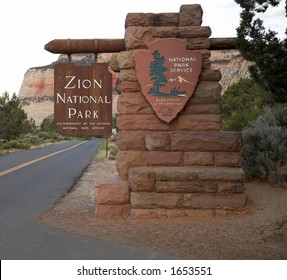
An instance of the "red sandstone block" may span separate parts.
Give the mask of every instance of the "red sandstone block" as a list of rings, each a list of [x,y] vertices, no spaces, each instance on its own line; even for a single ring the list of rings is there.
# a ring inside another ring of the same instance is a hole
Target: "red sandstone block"
[[[240,151],[242,143],[241,134],[236,132],[187,132],[189,131],[183,132],[175,132],[170,133],[171,150],[174,151],[223,151],[230,152],[228,151],[235,152]]]
[[[212,152],[184,152],[183,157],[183,161],[184,165],[201,166],[213,166],[214,164],[214,153]]]
[[[116,58],[117,68],[120,69],[133,69],[135,68],[134,55],[134,51],[132,50],[130,51],[124,51],[117,54]]]
[[[155,13],[157,14],[151,13],[145,13],[147,14],[141,13],[128,13],[126,17],[125,25],[125,29],[126,28],[130,26],[143,26],[141,27],[148,26],[178,26],[179,24],[179,13]]]
[[[184,26],[182,27],[153,27],[152,30],[152,35],[153,37],[162,38],[174,38],[172,37],[179,38],[191,38],[206,37],[210,37],[211,33],[211,30],[209,26]]]
[[[139,151],[148,149],[146,147],[145,137],[147,133],[146,131],[121,131],[121,132],[117,134],[116,141],[116,143],[119,149],[122,150],[139,150]]]
[[[145,24],[145,14],[143,13],[128,13],[125,20],[125,28],[126,28],[130,26],[144,26]]]
[[[141,151],[120,151],[117,153],[116,160],[116,167],[121,179],[125,179],[128,178],[128,174],[129,170],[133,167],[137,167],[142,166],[144,165],[143,158],[143,152]]]
[[[133,49],[147,48],[147,44],[151,42],[152,42],[153,38],[152,33],[152,27],[141,27],[133,26],[129,26],[126,28],[125,35],[125,43],[126,47],[128,50]]]
[[[158,118],[157,118],[155,114],[151,115],[122,115],[117,118],[117,126],[120,130],[131,131],[157,131],[170,130],[174,130],[175,126],[175,122],[168,124],[169,123],[164,123]]]
[[[119,83],[118,87],[117,88],[120,93],[123,92],[136,92],[141,90],[140,84],[137,82],[125,82],[127,81]]]
[[[122,92],[119,97],[118,99],[117,108],[119,113],[122,114],[154,114],[154,112],[152,108],[144,97],[141,92]]]
[[[240,167],[242,162],[242,157],[240,152],[216,152],[215,155],[215,166],[235,167]]]
[[[242,209],[245,207],[246,201],[246,196],[243,194],[219,194],[203,193],[199,194],[195,193],[196,194],[184,194],[183,197],[183,206],[186,207],[196,208],[207,209],[226,208],[227,209]]]
[[[171,26],[147,27],[137,26],[127,26],[125,34],[125,43],[128,50],[134,49],[147,48],[147,44],[155,40],[155,38],[191,38],[206,37],[210,37],[211,33],[211,30],[209,26],[185,26],[181,27]]]
[[[200,26],[202,22],[203,11],[200,5],[197,4],[193,5],[182,5],[180,8],[180,13],[145,13],[147,14],[141,13],[128,13],[126,17],[125,24],[125,28],[132,26]]]
[[[118,80],[118,82],[138,82],[136,75],[136,73],[135,69],[122,69],[119,73],[117,78]]]
[[[154,167],[156,179],[156,181],[196,181],[198,178],[198,172],[199,172],[196,168],[189,166],[158,166]]]
[[[200,168],[198,167],[197,169],[198,179],[203,181],[216,182],[243,182],[245,174],[241,168],[221,167],[204,167]]]
[[[173,26],[169,27],[153,27],[152,30],[152,34],[153,38],[161,39],[164,38],[168,38],[177,37],[176,34],[177,27]]]
[[[216,81],[200,81],[198,84],[194,94],[191,99],[189,103],[196,104],[209,104],[218,103],[220,99],[221,85]],[[202,70],[205,71],[207,70]]]
[[[133,208],[145,208],[149,209],[160,208],[176,208],[179,204],[181,200],[182,194],[170,193],[166,193],[146,192],[131,192],[131,198],[130,196],[131,206]]]
[[[178,116],[176,128],[178,130],[183,130],[204,131],[219,131],[221,128],[221,118],[219,114],[206,114],[208,115],[202,114],[182,114]]]
[[[142,166],[144,167],[135,167],[130,169],[128,178],[130,189],[133,191],[154,191],[155,185],[155,176],[154,169],[150,167]]]
[[[218,185],[217,183],[198,181],[157,181],[156,184],[156,191],[160,193],[160,192],[177,193],[194,193],[201,192],[199,193],[205,192],[209,192],[207,193],[213,192],[217,192]]]
[[[184,166],[155,166],[154,168],[156,177],[156,181],[193,181],[216,182],[243,182],[244,178],[244,173],[241,168],[219,167],[214,167]]]
[[[218,192],[225,193],[243,193],[244,191],[244,183],[242,182],[222,182],[218,184]]]
[[[146,135],[145,139],[146,141],[146,145],[147,149],[151,151],[158,150],[166,151],[170,150],[170,144],[169,133],[167,132],[148,132]]]
[[[145,161],[148,166],[150,165],[153,166],[158,165],[167,166],[182,165],[183,163],[183,159],[182,152],[174,152],[156,151],[149,151],[151,152],[147,152],[143,155],[145,156]]]
[[[200,114],[209,115],[218,114],[220,113],[220,109],[219,104],[215,103],[216,104],[198,104],[188,103],[184,109],[181,113],[182,114]]]
[[[192,5],[181,5],[180,10],[180,16],[179,25],[182,26],[201,26],[202,21],[203,11],[200,4],[194,4]]]
[[[119,72],[120,70],[119,65],[118,67],[117,59],[118,53],[113,53],[115,54],[112,54],[110,62],[111,69],[115,72]]]
[[[129,202],[129,190],[128,183],[125,181],[117,181],[115,182],[114,182],[102,184],[96,187],[96,203],[99,204],[125,204]]]
[[[200,52],[202,55],[203,60],[207,60],[210,58],[211,54],[210,50],[209,52],[210,44],[210,38],[206,37],[200,37],[196,38],[180,38],[180,40],[185,40],[186,42],[186,47],[189,51],[190,50],[197,52]],[[163,39],[161,37],[153,37],[154,41],[155,40]]]
[[[155,13],[157,14],[151,13],[146,13],[145,16],[145,26],[178,26],[179,22],[179,13]]]

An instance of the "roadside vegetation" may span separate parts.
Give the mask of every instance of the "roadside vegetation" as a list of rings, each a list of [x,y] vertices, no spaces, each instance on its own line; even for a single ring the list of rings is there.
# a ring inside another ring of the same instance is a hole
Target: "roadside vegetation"
[[[19,98],[13,93],[12,98],[8,92],[4,92],[0,98],[0,156],[13,152],[21,150],[26,150],[34,148],[46,146],[58,142],[68,140],[88,140],[92,138],[88,136],[83,136],[75,137],[63,136],[56,132],[56,128],[53,115],[44,118],[39,127],[36,127],[34,120],[27,118],[27,115],[21,106]],[[108,140],[108,145],[106,149],[106,141],[103,140],[98,153],[101,159],[115,160],[116,155],[118,150],[113,137]],[[113,120],[113,126],[115,126],[115,117]]]
[[[95,160],[106,162],[104,161],[113,161],[117,158],[116,157],[118,150],[118,148],[116,144],[115,139],[116,138],[112,137],[111,138],[103,140],[98,149],[95,155]]]
[[[20,150],[27,150],[36,147],[45,146],[57,142],[72,139],[69,137],[65,137],[56,132],[54,121],[52,115],[45,118],[39,127],[36,127],[34,120],[27,118],[27,115],[21,107],[20,101],[16,94],[10,96],[8,92],[4,92],[0,98],[0,156],[3,155]]]
[[[253,62],[249,70],[251,75],[250,79],[243,79],[229,87],[224,94],[220,104],[223,121],[223,129],[233,131],[241,131],[243,138],[243,168],[246,174],[250,178],[257,178],[271,182],[281,183],[287,180],[287,69],[287,44],[286,35],[283,39],[277,37],[277,33],[271,30],[266,30],[261,19],[256,17],[265,12],[271,6],[276,6],[283,0],[273,1],[235,0],[242,8],[240,25],[237,30],[237,46],[244,59]],[[287,6],[285,6],[285,16],[287,15]]]

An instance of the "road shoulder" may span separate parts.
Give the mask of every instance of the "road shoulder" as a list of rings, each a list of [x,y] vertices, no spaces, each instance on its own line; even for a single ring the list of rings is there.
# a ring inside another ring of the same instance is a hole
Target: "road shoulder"
[[[216,216],[212,218],[182,218],[138,220],[122,219],[104,220],[95,218],[95,185],[110,181],[117,173],[114,161],[103,162],[94,160],[84,173],[71,192],[61,199],[54,208],[39,217],[40,223],[50,227],[61,229],[65,231],[89,237],[147,248],[174,255],[182,258],[199,259],[287,259],[287,190],[274,187],[258,182],[250,182],[246,184],[246,191],[248,198],[246,211],[230,216]]]

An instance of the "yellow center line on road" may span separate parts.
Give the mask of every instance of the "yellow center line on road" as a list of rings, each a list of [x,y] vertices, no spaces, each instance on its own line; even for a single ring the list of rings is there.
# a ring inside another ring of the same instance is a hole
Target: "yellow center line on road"
[[[18,170],[27,166],[35,163],[48,158],[64,152],[68,151],[77,147],[87,142],[88,141],[83,141],[85,142],[82,142],[70,147],[63,150],[58,151],[47,155],[42,157],[38,158],[35,159],[22,164],[0,172],[0,177],[12,172]]]

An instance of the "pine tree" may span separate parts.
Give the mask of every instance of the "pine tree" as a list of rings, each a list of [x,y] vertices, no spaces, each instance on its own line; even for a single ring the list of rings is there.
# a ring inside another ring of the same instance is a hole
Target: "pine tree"
[[[266,31],[262,20],[258,18],[255,18],[256,14],[264,13],[271,6],[276,6],[283,0],[235,0],[242,8],[240,25],[237,29],[237,46],[241,53],[244,59],[254,62],[250,69],[251,76],[262,86],[271,93],[275,102],[287,102],[287,39],[281,40],[277,37],[277,33],[271,30]],[[286,12],[285,16],[287,16],[287,3],[285,7]],[[287,36],[287,29],[285,33]]]
[[[151,94],[159,94],[160,96],[160,88],[164,86],[165,85],[167,81],[165,76],[163,73],[167,71],[167,69],[164,65],[165,60],[163,56],[161,56],[158,50],[157,50],[153,52],[154,62],[153,61],[150,65],[150,76],[152,81],[154,81],[153,86],[154,84],[154,88],[153,88],[148,92]]]
[[[12,139],[15,139],[21,135],[30,132],[32,128],[31,124],[27,118],[27,115],[21,107],[19,98],[15,95],[15,92],[11,98],[10,97],[7,91],[0,96],[0,141],[8,141]]]

